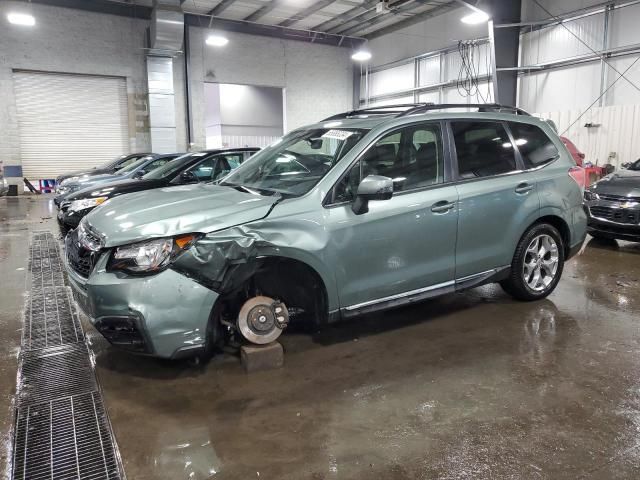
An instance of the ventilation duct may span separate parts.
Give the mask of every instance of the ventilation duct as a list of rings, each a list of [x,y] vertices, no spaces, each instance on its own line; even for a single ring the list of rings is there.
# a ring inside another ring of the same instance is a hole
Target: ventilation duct
[[[182,10],[180,0],[154,0],[154,7],[152,12],[151,25],[149,31],[149,46],[152,51],[166,54],[172,52],[176,53],[182,51],[182,46],[184,34],[184,14]]]

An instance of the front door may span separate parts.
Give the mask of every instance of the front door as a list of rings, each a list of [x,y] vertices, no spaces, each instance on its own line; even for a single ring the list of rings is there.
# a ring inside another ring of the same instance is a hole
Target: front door
[[[327,224],[332,242],[332,254],[341,307],[354,309],[364,304],[382,303],[421,290],[450,285],[454,278],[456,233],[458,212],[456,187],[448,184],[449,176],[445,172],[445,156],[443,146],[441,125],[436,121],[402,127],[384,135],[370,147],[335,186],[327,206]],[[381,175],[394,179],[394,193],[390,200],[370,201],[368,212],[358,215],[353,212],[352,205],[358,185],[367,175]]]

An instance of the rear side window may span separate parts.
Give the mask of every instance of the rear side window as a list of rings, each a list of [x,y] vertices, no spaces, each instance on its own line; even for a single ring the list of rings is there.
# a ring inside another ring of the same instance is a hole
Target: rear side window
[[[525,168],[533,168],[544,165],[556,159],[559,154],[558,150],[548,136],[538,127],[534,125],[513,122],[509,122],[509,127],[515,140],[515,144],[519,150],[524,162]]]
[[[456,121],[451,123],[456,148],[459,174],[460,178],[465,179],[493,176],[517,170],[517,166],[513,147],[506,131],[502,124],[495,122]]]

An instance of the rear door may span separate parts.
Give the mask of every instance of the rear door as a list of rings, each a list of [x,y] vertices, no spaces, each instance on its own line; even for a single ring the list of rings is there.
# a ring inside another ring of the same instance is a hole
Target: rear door
[[[459,216],[456,252],[456,276],[458,280],[510,265],[515,251],[515,247],[526,226],[538,218],[539,202],[535,179],[525,170],[514,141],[504,122],[470,119],[450,122],[452,148],[455,153],[457,181],[459,200]]]

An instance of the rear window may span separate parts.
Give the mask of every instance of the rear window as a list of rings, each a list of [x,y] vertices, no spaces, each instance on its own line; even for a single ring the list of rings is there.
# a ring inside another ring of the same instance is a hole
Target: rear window
[[[501,123],[491,122],[456,121],[451,123],[456,149],[458,163],[459,177],[463,179],[468,179],[493,176],[517,170],[514,148],[505,129]]]
[[[559,152],[549,137],[538,127],[534,125],[512,122],[509,125],[517,147],[524,161],[525,168],[533,168],[544,165],[558,158]]]

